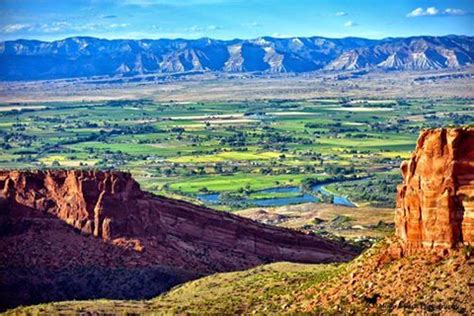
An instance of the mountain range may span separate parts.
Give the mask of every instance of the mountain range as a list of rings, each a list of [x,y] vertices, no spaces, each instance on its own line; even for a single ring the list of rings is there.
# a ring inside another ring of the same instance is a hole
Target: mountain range
[[[178,39],[138,40],[111,40],[88,37],[75,37],[49,42],[33,40],[22,40],[0,42],[0,80],[6,81],[55,79],[100,76],[129,76],[158,73],[213,72],[238,73],[246,72],[261,73],[300,73],[321,70],[329,71],[360,70],[432,70],[464,67],[474,63],[474,36],[449,35],[447,36],[420,36],[404,38],[388,38],[377,40],[351,37],[339,39],[319,37],[305,37],[283,38],[264,37],[248,40],[218,40],[203,38],[194,40]]]

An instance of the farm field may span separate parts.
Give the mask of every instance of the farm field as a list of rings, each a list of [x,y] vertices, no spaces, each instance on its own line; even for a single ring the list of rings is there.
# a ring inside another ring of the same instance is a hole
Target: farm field
[[[4,103],[0,105],[0,168],[113,168],[131,172],[146,190],[159,194],[188,200],[198,203],[209,203],[199,197],[205,194],[219,195],[219,202],[211,204],[213,208],[234,211],[256,206],[245,201],[298,196],[298,193],[267,192],[262,190],[290,186],[299,187],[302,195],[313,184],[330,181],[327,191],[349,197],[358,204],[381,207],[394,207],[393,191],[399,179],[398,170],[401,160],[409,157],[421,128],[454,125],[472,124],[474,120],[474,101],[470,99],[370,99],[328,98],[297,101],[273,100],[245,102],[158,102],[145,99],[93,102]],[[321,200],[331,204],[331,197],[315,194]],[[387,190],[379,192],[381,180]],[[359,181],[347,183],[342,181],[355,179]]]

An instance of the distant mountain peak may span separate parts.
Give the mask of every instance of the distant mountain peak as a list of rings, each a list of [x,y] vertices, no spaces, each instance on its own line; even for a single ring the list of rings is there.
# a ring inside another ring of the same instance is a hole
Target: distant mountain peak
[[[193,40],[180,39],[136,40],[110,40],[79,36],[51,42],[44,42],[33,40],[20,40],[0,42],[0,80],[33,80],[99,76],[129,75],[157,73],[176,73],[199,70],[215,72],[301,73],[322,69],[330,71],[365,69],[369,70],[431,70],[463,67],[474,63],[474,37],[468,36],[446,35],[448,36],[417,36],[405,38],[388,38],[376,40],[353,37],[334,39],[315,36],[307,37],[276,38],[267,36],[246,40],[217,40],[205,37]]]

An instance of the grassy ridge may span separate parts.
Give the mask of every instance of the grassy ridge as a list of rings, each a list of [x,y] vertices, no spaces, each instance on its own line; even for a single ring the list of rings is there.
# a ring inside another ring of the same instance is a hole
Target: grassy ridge
[[[282,312],[296,303],[294,294],[303,292],[337,275],[341,270],[343,266],[329,265],[313,265],[282,262],[262,266],[244,271],[216,274],[186,283],[173,289],[168,293],[148,301],[125,301],[103,300],[52,303],[20,308],[10,311],[6,315],[75,314],[83,312],[115,313],[119,314],[142,313],[170,314],[183,313],[190,313],[233,314],[257,312],[272,313]]]
[[[422,253],[404,258],[391,257],[391,252],[387,250],[397,242],[392,239],[385,239],[351,262],[337,265],[333,264],[316,264],[274,263],[239,272],[219,273],[177,286],[167,293],[147,301],[118,301],[102,300],[52,303],[20,308],[7,312],[8,315],[71,314],[98,312],[104,314],[154,314],[158,315],[183,313],[198,314],[291,314],[307,313],[316,314],[385,314],[389,313],[406,314],[428,314],[432,313],[467,314],[474,308],[470,292],[468,275],[472,275],[469,253],[464,250],[452,251],[449,256],[436,257],[429,253]]]

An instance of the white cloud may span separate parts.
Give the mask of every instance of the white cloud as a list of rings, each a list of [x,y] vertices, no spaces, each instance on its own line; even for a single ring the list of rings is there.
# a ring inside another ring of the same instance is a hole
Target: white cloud
[[[426,9],[426,14],[429,15],[436,15],[440,12],[439,11],[436,7],[430,7]]]
[[[222,26],[214,25],[209,25],[207,28],[207,30],[211,31],[220,30],[224,28]]]
[[[255,21],[248,23],[243,23],[242,26],[256,28],[264,26],[260,23]]]
[[[231,0],[179,0],[181,1],[175,0],[120,0],[121,3],[127,5],[133,5],[147,8],[146,7],[158,5],[175,6],[184,6],[203,5],[216,4],[225,3]]]
[[[197,25],[194,25],[185,29],[186,32],[198,33],[202,33],[206,31],[214,31],[223,29],[223,27],[218,25],[201,26]]]
[[[193,32],[193,33],[200,32],[204,31],[204,28],[200,26],[194,25],[186,29],[186,31]]]
[[[336,12],[335,15],[336,16],[347,16],[348,14],[347,13],[343,11],[338,11],[340,12]]]
[[[53,22],[48,24],[48,23],[35,26],[33,30],[38,30],[47,33],[63,32],[69,29],[73,29],[73,28],[70,23],[66,22]]]
[[[10,24],[2,27],[0,30],[3,33],[13,33],[21,31],[30,29],[33,26],[29,24]]]
[[[60,21],[62,22],[54,22],[47,24],[42,24],[37,27],[35,26],[34,30],[38,30],[41,31],[45,33],[54,33],[59,32],[74,31],[78,32],[83,31],[91,31],[103,28],[103,24],[90,23],[78,25],[73,25],[67,22]]]
[[[348,22],[344,23],[344,26],[347,27],[353,27],[358,26],[358,24],[352,21],[346,21]]]
[[[447,8],[444,12],[445,15],[458,16],[467,15],[468,13],[468,12],[461,9],[451,8]]]
[[[425,9],[421,7],[420,7],[413,10],[406,15],[408,17],[413,17],[434,16],[459,16],[466,15],[469,13],[461,9],[452,8],[448,8],[442,11],[435,7],[429,7]]]
[[[110,24],[109,27],[112,28],[124,28],[130,26],[130,24],[126,23],[113,23],[115,24]]]
[[[36,31],[44,33],[53,33],[76,32],[93,31],[100,30],[104,31],[109,30],[120,28],[125,28],[131,25],[127,23],[116,23],[108,24],[96,23],[76,24],[72,24],[68,22],[62,21],[58,21],[56,22],[47,23],[41,24],[36,24],[29,27],[27,31]]]
[[[423,8],[420,7],[415,9],[406,15],[408,16],[406,17],[416,17],[425,15],[425,12]]]
[[[97,23],[86,23],[74,24],[64,21],[57,21],[48,23],[24,24],[10,24],[0,27],[0,33],[7,34],[7,33],[30,32],[50,34],[51,33],[81,32],[88,31],[109,31],[118,29],[122,28],[123,29],[128,27],[131,25],[128,23],[113,23],[109,24]],[[216,29],[219,27],[215,26],[214,28]]]

